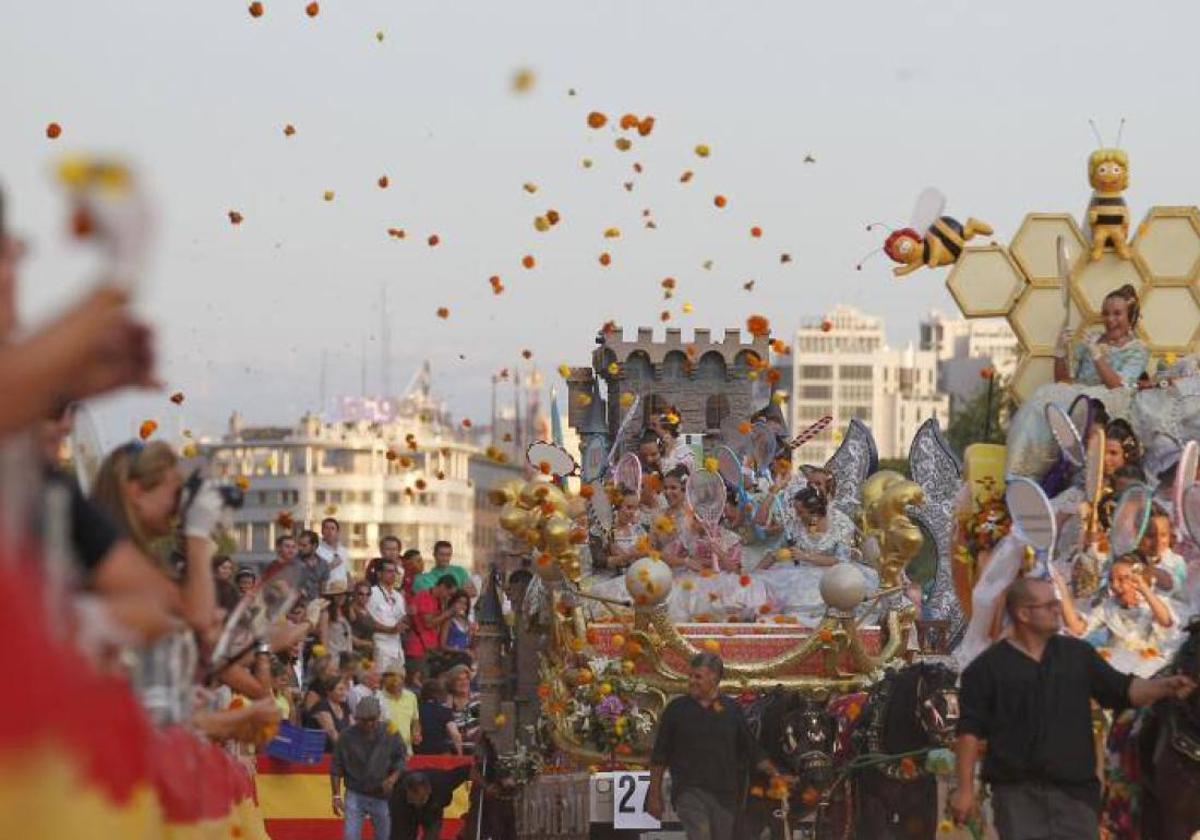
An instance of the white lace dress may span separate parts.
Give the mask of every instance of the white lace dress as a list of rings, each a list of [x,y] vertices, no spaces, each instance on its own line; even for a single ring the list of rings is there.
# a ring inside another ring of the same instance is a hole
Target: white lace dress
[[[795,616],[804,624],[818,624],[826,608],[819,591],[820,580],[828,567],[797,560],[793,561],[778,561],[771,569],[759,570],[753,575],[765,584],[769,593],[772,610],[777,613]],[[818,554],[835,558],[839,562],[851,562],[851,552],[857,536],[857,530],[848,516],[832,506],[827,513],[825,530],[814,534],[793,518],[794,530],[789,530],[790,542],[797,553]],[[874,569],[858,564],[867,578],[868,592],[878,588],[878,576]]]

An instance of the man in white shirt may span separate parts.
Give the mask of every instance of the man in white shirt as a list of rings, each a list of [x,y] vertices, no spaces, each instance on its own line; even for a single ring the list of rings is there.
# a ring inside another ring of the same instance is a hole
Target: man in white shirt
[[[340,581],[349,589],[349,559],[345,551],[339,544],[340,526],[337,520],[331,517],[326,517],[321,524],[321,540],[316,552],[325,562],[328,568],[328,583]]]
[[[384,559],[379,565],[379,583],[372,587],[367,609],[375,625],[373,640],[375,655],[375,668],[383,673],[392,661],[404,664],[404,655],[401,642],[405,628],[406,607],[403,594],[396,584],[398,575],[396,562]]]

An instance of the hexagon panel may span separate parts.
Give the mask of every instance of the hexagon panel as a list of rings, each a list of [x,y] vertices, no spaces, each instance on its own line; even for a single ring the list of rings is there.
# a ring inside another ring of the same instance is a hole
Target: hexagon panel
[[[1093,262],[1088,260],[1072,276],[1072,290],[1076,297],[1077,301],[1088,317],[1094,317],[1100,314],[1105,296],[1112,291],[1126,284],[1133,285],[1139,297],[1143,294],[1145,283],[1135,260],[1123,260],[1110,252],[1106,252],[1099,261]]]
[[[1026,355],[1019,364],[1009,385],[1011,395],[1019,402],[1023,402],[1033,394],[1038,387],[1053,381],[1054,358],[1050,356],[1032,356]]]
[[[1170,287],[1158,287],[1150,289],[1141,303],[1141,315],[1137,329],[1154,352],[1186,352],[1191,344],[1197,339],[1200,332],[1200,304],[1189,287],[1174,286]]]
[[[1065,278],[1059,276],[1057,252],[1057,240],[1060,236],[1064,238],[1070,262],[1069,273],[1073,273],[1086,257],[1088,246],[1073,216],[1065,213],[1031,213],[1026,216],[1011,242],[1009,249],[1012,256],[1033,285],[1059,285]]]
[[[1025,280],[1019,268],[1004,247],[996,245],[966,248],[957,261],[946,281],[947,287],[966,317],[1005,316],[1025,286]]]
[[[1194,207],[1154,207],[1138,229],[1132,246],[1137,260],[1153,284],[1181,284],[1189,283],[1200,268],[1200,220]]]
[[[1073,330],[1079,327],[1083,320],[1079,308],[1073,299],[1068,296],[1065,310],[1062,290],[1057,288],[1029,286],[1024,292],[1008,316],[1009,322],[1025,350],[1037,354],[1052,354],[1058,337],[1064,326],[1064,316],[1066,316],[1066,326]]]

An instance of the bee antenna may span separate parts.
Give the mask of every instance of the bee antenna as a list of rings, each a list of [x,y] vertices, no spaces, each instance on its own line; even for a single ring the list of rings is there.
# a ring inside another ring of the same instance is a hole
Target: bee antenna
[[[1094,119],[1090,118],[1089,117],[1088,122],[1093,132],[1099,147],[1103,148],[1105,145],[1098,127]]]
[[[889,233],[894,231],[893,227],[882,222],[872,222],[866,226],[866,231],[871,231],[877,227],[886,229]]]
[[[875,248],[864,256],[855,266],[856,271],[862,271],[864,264],[875,255],[882,252],[883,248]]]
[[[1121,140],[1126,119],[1123,116],[1120,121],[1116,140],[1115,147],[1119,149],[1121,145]]]

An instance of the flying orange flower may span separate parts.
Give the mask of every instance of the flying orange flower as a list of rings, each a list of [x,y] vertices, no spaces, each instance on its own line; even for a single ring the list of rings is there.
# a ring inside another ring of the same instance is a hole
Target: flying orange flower
[[[751,236],[755,238],[760,238],[762,235],[762,228],[757,226],[753,226],[750,230]]]
[[[822,332],[828,332],[832,330],[833,324],[830,319],[827,318],[822,321],[821,326]]]
[[[640,136],[648,136],[653,129],[655,122],[655,118],[652,116],[647,116],[638,122],[637,129]]]
[[[53,140],[58,138],[62,134],[62,129],[59,123],[55,122],[51,122],[46,126],[45,133],[47,138]]]
[[[449,308],[445,307],[439,307],[436,311],[437,318],[446,319],[449,317],[450,312]]]
[[[185,398],[183,392],[174,392],[169,398],[172,403],[179,405],[183,403]]]
[[[602,252],[598,258],[601,265],[608,267],[611,263],[611,255],[607,252]]]
[[[320,8],[319,4],[316,2],[310,2],[305,8],[306,14],[310,17],[315,17],[319,14]]]
[[[691,181],[694,175],[694,173],[690,170],[685,170],[681,175],[679,179],[681,183],[687,183]]]
[[[430,247],[436,247],[440,242],[440,236],[437,234],[433,234],[428,237],[427,242]]]
[[[461,425],[465,428],[469,429],[472,425],[472,421],[468,418],[462,418]]]
[[[284,125],[283,131],[284,135],[288,137],[293,136],[296,132],[295,127],[289,123]]]
[[[588,114],[587,119],[587,125],[593,129],[601,129],[607,122],[607,116],[601,112],[593,111]]]
[[[258,18],[262,16],[264,12],[263,4],[257,0],[256,0],[250,4],[248,10],[249,14],[254,18]]]
[[[525,255],[522,259],[522,266],[527,269],[533,269],[536,264],[535,258],[531,255]]]
[[[501,294],[504,290],[504,287],[500,277],[496,275],[494,275],[488,279],[492,289],[493,293],[497,295]]]
[[[586,500],[592,498],[594,494],[594,486],[587,484],[585,484],[580,487],[579,494],[580,497]]]
[[[770,329],[769,322],[767,318],[761,315],[752,315],[747,318],[746,326],[751,335],[757,338],[769,335]]]
[[[385,189],[389,186],[390,182],[388,176],[385,174],[379,177],[377,181],[379,188]]]
[[[727,200],[725,196],[719,194],[714,197],[714,205],[719,208],[724,208],[727,204]]]
[[[619,124],[621,129],[628,130],[637,127],[639,120],[637,116],[631,113],[625,113],[620,119]]]
[[[406,238],[406,232],[404,229],[396,228],[388,228],[387,232],[389,236],[393,238],[402,239]]]
[[[241,224],[244,218],[242,214],[235,210],[230,210],[228,213],[228,217],[231,224],[236,226]]]
[[[143,440],[145,440],[152,436],[159,426],[156,421],[149,419],[142,421],[139,427],[139,437]]]

